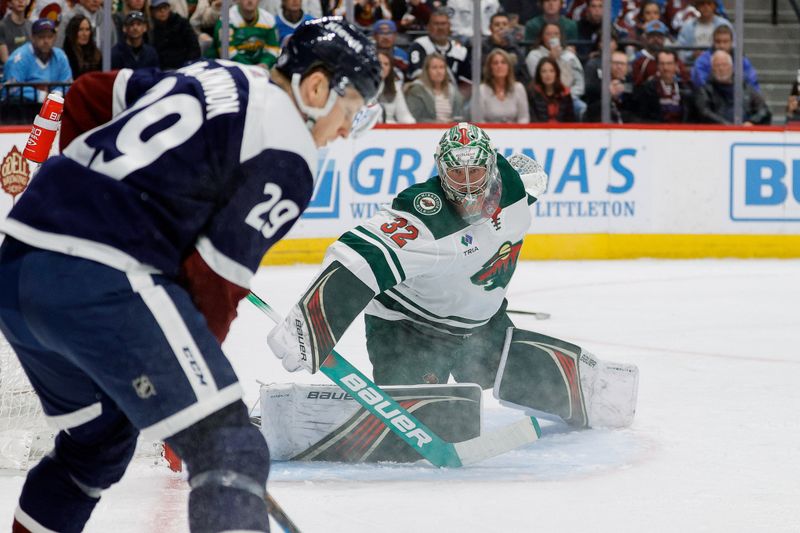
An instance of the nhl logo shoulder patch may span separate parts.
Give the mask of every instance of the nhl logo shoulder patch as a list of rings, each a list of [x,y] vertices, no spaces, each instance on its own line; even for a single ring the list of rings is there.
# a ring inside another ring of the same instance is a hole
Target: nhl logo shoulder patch
[[[428,192],[422,192],[415,197],[413,201],[413,206],[420,214],[429,216],[434,215],[440,212],[442,207],[442,201],[440,197],[434,193]]]

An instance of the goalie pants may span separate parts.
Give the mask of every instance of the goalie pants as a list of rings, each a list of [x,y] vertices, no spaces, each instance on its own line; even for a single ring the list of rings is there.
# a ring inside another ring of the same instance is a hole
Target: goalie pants
[[[475,328],[470,335],[452,335],[408,320],[390,321],[371,315],[365,315],[368,356],[373,366],[373,378],[377,385],[431,384],[447,383],[450,375],[458,382],[478,383],[484,390],[493,386],[500,360],[507,328],[514,326],[506,311],[506,301],[499,310],[485,326]]]
[[[30,471],[17,514],[55,531],[80,530],[103,489],[120,479],[132,455],[139,430],[151,440],[162,440],[187,428],[225,407],[241,400],[241,390],[232,367],[187,292],[167,277],[127,274],[92,261],[34,248],[7,237],[0,250],[0,328],[14,349],[39,398],[49,422],[63,430],[57,438],[55,454]],[[82,510],[61,508],[55,500],[71,501]]]

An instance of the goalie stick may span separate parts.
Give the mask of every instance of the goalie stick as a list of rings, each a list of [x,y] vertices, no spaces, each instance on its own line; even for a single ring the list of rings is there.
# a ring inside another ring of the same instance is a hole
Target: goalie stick
[[[452,443],[446,442],[405,409],[356,368],[334,350],[327,357],[320,366],[320,370],[337,385],[344,390],[368,411],[430,463],[438,467],[458,467],[475,463],[507,452],[537,440],[542,434],[537,420],[533,417],[526,418],[494,431],[460,443]],[[262,299],[251,291],[246,298],[279,325],[282,320],[281,316]]]
[[[293,522],[269,493],[266,493],[265,500],[267,505],[268,513],[278,524],[285,533],[300,533],[300,530]]]
[[[538,320],[543,320],[548,319],[552,316],[550,313],[542,312],[536,312],[532,311],[520,310],[507,309],[505,313],[514,314],[534,316]]]

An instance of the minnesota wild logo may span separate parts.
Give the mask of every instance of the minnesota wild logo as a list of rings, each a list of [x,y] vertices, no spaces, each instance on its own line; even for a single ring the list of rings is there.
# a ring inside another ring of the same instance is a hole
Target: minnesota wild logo
[[[415,197],[413,201],[413,205],[418,212],[424,215],[434,215],[440,212],[442,205],[442,201],[436,194],[428,192],[422,192]]]
[[[501,245],[498,251],[482,266],[481,270],[474,274],[470,278],[471,282],[476,285],[483,286],[485,290],[489,291],[498,288],[505,288],[508,284],[513,274],[521,251],[522,241],[513,244],[507,241]]]

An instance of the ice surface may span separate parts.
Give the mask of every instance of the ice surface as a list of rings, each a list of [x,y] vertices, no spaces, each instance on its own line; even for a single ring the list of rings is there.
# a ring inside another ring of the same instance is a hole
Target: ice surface
[[[549,321],[516,314],[515,324],[580,344],[602,358],[636,364],[640,367],[639,406],[631,429],[571,431],[559,425],[544,423],[544,438],[524,449],[463,469],[439,470],[422,463],[411,465],[357,465],[278,463],[273,465],[269,490],[304,531],[389,532],[640,532],[645,531],[800,532],[800,260],[753,260],[521,262],[510,288],[510,308],[552,313]],[[141,459],[104,497],[86,530],[94,532],[185,532],[187,488],[181,477]],[[225,346],[244,384],[248,405],[257,401],[258,381],[326,382],[324,376],[286,373],[265,347],[270,320],[244,301]],[[281,312],[285,312],[313,277],[315,266],[262,268],[253,289]],[[370,371],[363,340],[363,323],[359,320],[340,343],[338,351],[363,370]],[[0,475],[0,529],[8,527],[23,478],[19,475]],[[515,420],[520,414],[498,406],[488,393],[484,396],[485,425],[494,426]]]

